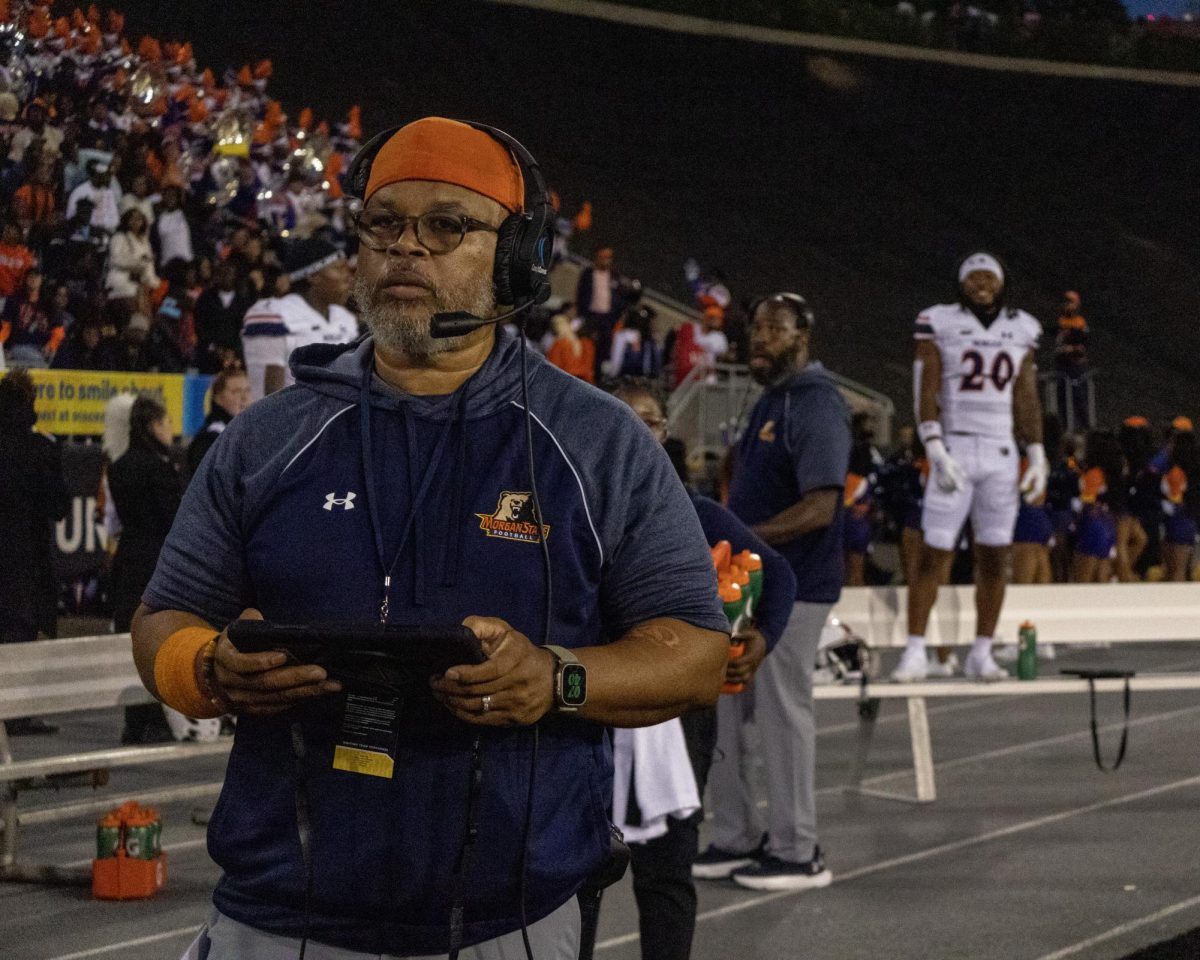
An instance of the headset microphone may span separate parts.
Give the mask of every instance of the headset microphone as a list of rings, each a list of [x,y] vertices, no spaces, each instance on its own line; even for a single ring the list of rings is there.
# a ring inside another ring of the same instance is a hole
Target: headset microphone
[[[430,322],[431,337],[439,339],[462,336],[469,334],[486,325],[500,323],[535,306],[534,302],[530,301],[494,318],[485,319],[464,311],[458,311],[434,314]]]

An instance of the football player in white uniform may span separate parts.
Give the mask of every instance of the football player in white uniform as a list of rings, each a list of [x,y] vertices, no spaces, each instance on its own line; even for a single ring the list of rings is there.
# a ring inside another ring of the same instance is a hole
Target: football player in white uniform
[[[940,583],[946,581],[964,522],[970,517],[975,543],[977,637],[963,667],[967,677],[987,681],[1003,679],[1008,674],[994,662],[991,648],[1004,597],[1009,554],[1020,494],[1032,503],[1044,494],[1048,471],[1042,440],[1042,413],[1037,389],[1035,355],[1041,333],[1040,323],[1028,313],[1003,304],[1004,269],[990,253],[974,253],[959,268],[960,302],[933,306],[919,314],[915,328],[914,397],[920,434],[932,469],[922,512],[923,543],[915,582],[910,585],[908,603],[908,645],[892,678],[900,682],[922,680],[930,673],[924,636]],[[1028,467],[1019,475],[1020,458],[1014,432],[1025,445]]]
[[[358,337],[357,318],[346,308],[353,282],[353,272],[343,252],[327,242],[313,238],[296,242],[288,253],[287,264],[292,292],[282,297],[265,298],[252,305],[243,319],[242,339],[245,364],[251,387],[251,399],[256,400],[294,382],[287,360],[296,348],[314,343],[347,343]]]

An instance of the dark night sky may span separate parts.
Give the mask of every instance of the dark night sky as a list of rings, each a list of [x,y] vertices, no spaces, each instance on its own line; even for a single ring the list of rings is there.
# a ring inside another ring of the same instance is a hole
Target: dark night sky
[[[1200,145],[1200,90],[1011,75],[871,58],[812,61],[803,51],[662,33],[463,0],[408,0],[392,3],[207,2],[125,2],[129,32],[192,39],[201,62],[217,67],[266,55],[275,61],[274,91],[293,114],[305,104],[330,117],[361,101],[367,131],[429,113],[485,120],[508,130],[527,143],[570,208],[585,196],[595,202],[597,233],[616,242],[622,266],[654,285],[678,293],[685,256],[722,267],[740,295],[787,287],[806,294],[819,312],[817,347],[834,368],[892,393],[901,409],[907,407],[911,320],[919,307],[948,298],[956,256],[979,245],[995,248],[1011,266],[1015,298],[1050,326],[1060,290],[1078,288],[1094,329],[1097,364],[1105,368],[1101,415],[1199,413],[1200,296],[1195,279],[1200,227],[1196,174]]]

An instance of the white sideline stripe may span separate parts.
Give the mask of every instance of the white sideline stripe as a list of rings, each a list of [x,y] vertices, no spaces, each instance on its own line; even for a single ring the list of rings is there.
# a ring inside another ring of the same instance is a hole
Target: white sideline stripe
[[[174,854],[201,847],[207,847],[207,837],[202,837],[169,845],[162,847],[165,853]],[[88,866],[93,862],[93,858],[89,857],[66,863],[60,866],[67,869]]]
[[[1166,71],[971,53],[793,31],[638,8],[595,0],[488,0],[494,4],[530,8],[559,14],[579,16],[677,33],[739,40],[783,46],[903,60],[931,62],[991,71],[1102,80],[1118,80],[1186,87],[1200,87],[1200,75],[1179,71]]]
[[[931,707],[926,711],[929,717],[980,708],[995,706],[987,698],[976,698],[953,704]],[[1151,676],[1197,665],[1196,657],[1183,660],[1155,666],[1153,671],[1141,675]],[[857,731],[861,723],[857,720],[817,729],[817,736]],[[885,723],[909,722],[906,713],[894,712],[876,719],[876,727]],[[1034,696],[1034,693],[1012,696],[1008,701]],[[1136,722],[1140,723],[1151,718],[1147,717]],[[1100,728],[1102,733],[1109,728]],[[890,774],[883,776],[894,776]]]
[[[1171,905],[1144,917],[1121,924],[1105,932],[1042,956],[1037,960],[1059,960],[1076,955],[1090,948],[1192,907],[1200,905],[1200,895]]]
[[[49,960],[78,960],[139,946],[185,936],[193,936],[200,930],[200,925],[193,924],[188,926],[175,929],[90,949],[56,956]]]
[[[974,698],[964,702],[944,705],[928,708],[927,713],[930,717],[995,706],[990,699]],[[858,731],[861,723],[856,720],[817,729],[818,736]],[[907,713],[894,712],[877,718],[875,722],[876,727],[882,724],[903,722],[907,724],[909,720]]]
[[[1087,814],[1134,802],[1190,786],[1200,785],[1200,774],[1143,790],[1029,820],[861,867],[835,876],[834,883],[844,883],[896,867],[964,849]],[[736,913],[786,897],[798,895],[795,891],[780,891],[753,897],[698,914],[697,921],[707,921]],[[604,941],[597,945],[597,950],[607,949],[639,940],[639,934],[631,933]]]
[[[604,562],[604,553],[601,541],[596,531],[591,515],[586,493],[579,474],[571,460],[554,434],[540,419],[537,415],[529,411],[530,415],[553,441],[575,478],[580,491],[582,501],[588,523],[599,551],[601,564]],[[509,401],[515,406],[523,411],[526,409],[515,401]]]
[[[935,772],[949,770],[979,762],[1015,754],[1077,739],[1090,738],[1090,728],[1083,731],[1030,741],[934,763]],[[1129,723],[1130,728],[1172,719],[1200,712],[1199,705],[1133,719]],[[870,788],[888,781],[914,776],[910,767],[864,778],[861,785]],[[815,792],[815,796],[826,796],[846,793],[847,787],[844,783],[818,788]],[[1123,729],[1124,721],[1098,726],[1098,733],[1103,734]],[[766,809],[768,805],[766,799],[755,802],[758,809]],[[705,820],[711,819],[711,813],[706,813]]]
[[[1008,756],[1026,751],[1091,737],[1090,729],[1026,742],[953,759],[934,764],[935,771],[944,771],[979,762]],[[1200,712],[1200,705],[1132,719],[1128,723],[1129,728],[1175,719]],[[876,776],[863,781],[866,785],[900,777],[913,775],[911,768]],[[1097,727],[1100,734],[1122,730],[1125,725],[1123,720]],[[839,791],[844,790],[840,786],[832,789]]]
[[[322,434],[327,427],[336,419],[348,410],[353,408],[357,404],[350,404],[340,410],[329,418],[320,428],[317,432],[292,458],[281,472],[280,478],[294,463]]]

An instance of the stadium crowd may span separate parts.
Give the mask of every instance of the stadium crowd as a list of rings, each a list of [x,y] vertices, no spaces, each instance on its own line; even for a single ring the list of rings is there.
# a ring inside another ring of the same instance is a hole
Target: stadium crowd
[[[196,64],[190,44],[142,38],[134,50],[123,32],[123,16],[93,6],[54,19],[49,6],[6,4],[0,12],[0,203],[4,212],[0,248],[1,343],[8,366],[139,372],[217,371],[239,361],[242,316],[255,300],[289,294],[288,268],[296,241],[319,239],[341,250],[348,239],[339,174],[361,137],[357,107],[332,127],[305,109],[290,119],[267,89],[273,66],[267,59],[217,76]]]

